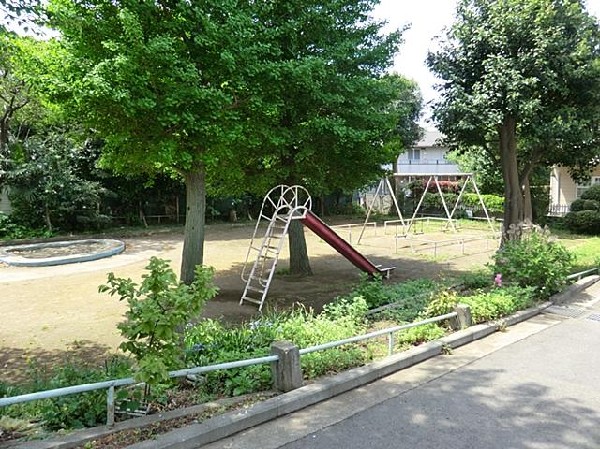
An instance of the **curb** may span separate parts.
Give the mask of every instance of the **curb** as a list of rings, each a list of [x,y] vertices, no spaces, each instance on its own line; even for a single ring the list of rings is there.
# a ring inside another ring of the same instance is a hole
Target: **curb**
[[[174,430],[159,436],[154,440],[143,441],[126,447],[125,449],[193,449],[222,439],[239,432],[304,408],[348,391],[441,354],[445,347],[456,348],[487,336],[499,330],[526,320],[540,313],[553,303],[546,302],[538,306],[516,313],[505,319],[487,324],[475,325],[438,340],[430,342],[364,366],[350,370],[267,400],[242,411],[229,412],[201,423]]]
[[[119,254],[125,250],[125,246],[124,242],[114,239],[86,239],[82,240],[65,240],[43,243],[0,247],[0,261],[12,266],[19,267],[38,267],[59,265],[91,261],[113,256]],[[78,253],[62,256],[55,256],[31,259],[16,255],[14,255],[9,251],[18,249],[23,250],[41,248],[64,247],[73,246],[79,244],[89,244],[92,243],[104,243],[108,248],[94,252],[86,252]]]

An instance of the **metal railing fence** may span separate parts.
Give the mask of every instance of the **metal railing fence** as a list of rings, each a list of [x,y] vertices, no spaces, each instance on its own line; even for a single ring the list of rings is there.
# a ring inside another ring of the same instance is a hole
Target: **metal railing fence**
[[[0,407],[8,406],[37,400],[48,399],[106,389],[107,393],[107,425],[114,425],[115,403],[115,388],[139,384],[134,378],[130,377],[88,384],[82,384],[10,397],[0,398]],[[450,319],[457,316],[456,311],[447,314],[408,324],[388,328],[346,339],[334,341],[298,350],[301,355],[312,353],[379,337],[388,334],[388,355],[392,355],[395,344],[394,334],[399,331],[415,327]],[[276,354],[267,356],[231,362],[179,370],[169,372],[169,378],[177,378],[221,370],[239,368],[268,363],[274,363],[280,359]]]

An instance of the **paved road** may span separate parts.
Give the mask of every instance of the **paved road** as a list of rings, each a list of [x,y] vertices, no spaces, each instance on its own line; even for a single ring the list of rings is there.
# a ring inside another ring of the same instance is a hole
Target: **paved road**
[[[566,449],[600,449],[600,301],[600,285],[596,284],[565,309],[543,314],[509,329],[456,350],[452,354],[438,357],[332,399],[204,447],[208,449],[260,449],[283,448],[287,449],[414,448],[455,449],[463,448]]]

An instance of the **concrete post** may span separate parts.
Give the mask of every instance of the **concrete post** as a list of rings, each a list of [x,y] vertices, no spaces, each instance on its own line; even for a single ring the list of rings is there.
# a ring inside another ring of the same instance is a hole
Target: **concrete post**
[[[279,357],[278,361],[271,363],[271,370],[275,389],[285,392],[301,387],[303,382],[303,377],[300,362],[299,348],[289,341],[276,341],[271,344],[271,354]]]
[[[463,304],[457,304],[454,311],[457,313],[457,317],[451,320],[451,325],[454,330],[458,330],[466,328],[472,326],[472,318],[470,308],[470,306]]]

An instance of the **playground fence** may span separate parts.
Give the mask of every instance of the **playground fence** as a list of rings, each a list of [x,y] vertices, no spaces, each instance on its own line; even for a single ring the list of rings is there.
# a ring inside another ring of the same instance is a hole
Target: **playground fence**
[[[107,425],[112,426],[115,421],[115,388],[120,387],[141,384],[131,377],[88,384],[83,384],[38,392],[16,396],[0,398],[0,407],[38,400],[55,398],[69,395],[107,389]],[[393,355],[395,343],[394,334],[399,331],[432,323],[448,320],[457,317],[457,311],[416,322],[384,329],[338,341],[334,341],[298,350],[303,355],[363,341],[387,335],[388,341],[388,355]],[[280,360],[276,354],[262,357],[187,369],[176,370],[169,373],[169,378],[180,378],[214,371],[239,368],[269,363],[276,363]]]

